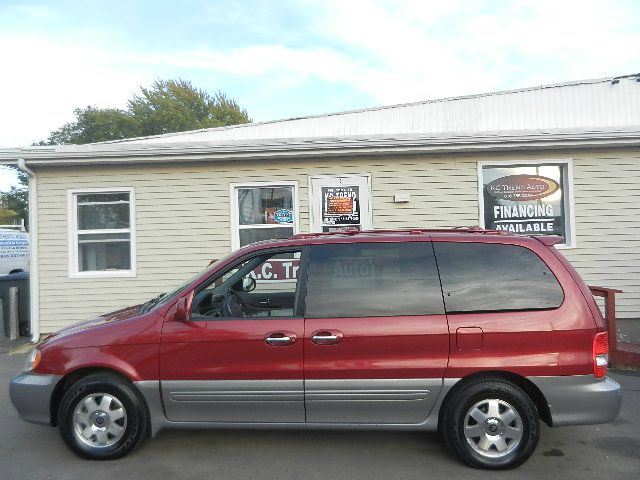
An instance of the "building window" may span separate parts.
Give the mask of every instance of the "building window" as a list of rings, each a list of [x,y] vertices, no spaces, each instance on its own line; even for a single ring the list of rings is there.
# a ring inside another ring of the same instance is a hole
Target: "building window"
[[[564,238],[564,242],[559,245],[566,247],[575,247],[573,223],[573,203],[571,183],[571,163],[567,160],[562,161],[550,161],[498,162],[494,163],[480,162],[478,169],[479,179],[480,223],[483,228],[508,231],[516,234],[535,235],[557,235]]]
[[[132,189],[70,191],[70,276],[135,276],[135,258],[133,245],[134,201]]]
[[[297,183],[291,182],[270,184],[262,183],[231,185],[232,248],[236,249],[257,241],[280,238],[287,238],[298,232],[297,203]]]

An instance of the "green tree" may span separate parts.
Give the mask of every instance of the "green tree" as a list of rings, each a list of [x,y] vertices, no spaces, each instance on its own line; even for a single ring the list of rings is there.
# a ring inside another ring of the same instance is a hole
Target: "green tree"
[[[5,224],[11,224],[18,218],[18,214],[14,211],[7,208],[1,205],[0,206],[0,224],[4,225]]]
[[[12,167],[4,167],[16,171],[19,183],[19,186],[11,186],[10,190],[6,192],[0,192],[0,223],[10,223],[14,220],[25,219],[25,224],[28,223],[28,175],[25,173]]]
[[[100,109],[92,106],[74,109],[75,121],[66,124],[51,133],[47,141],[40,144],[82,144],[123,139],[138,136],[139,127],[128,111],[109,108]]]
[[[140,135],[153,135],[246,123],[251,121],[246,111],[240,107],[236,101],[229,98],[221,92],[217,92],[212,96],[202,90],[195,88],[190,82],[180,79],[167,81],[159,80],[155,81],[150,89],[141,88],[141,95],[135,95],[128,103],[128,108],[132,117],[140,127]]]
[[[178,79],[176,80],[156,80],[150,88],[140,87],[141,93],[135,95],[130,99],[126,110],[109,108],[103,109],[90,106],[74,110],[75,120],[52,132],[46,141],[39,142],[40,145],[53,144],[81,144],[176,132],[246,123],[252,122],[246,111],[238,103],[221,92],[212,95],[193,86],[189,81]]]

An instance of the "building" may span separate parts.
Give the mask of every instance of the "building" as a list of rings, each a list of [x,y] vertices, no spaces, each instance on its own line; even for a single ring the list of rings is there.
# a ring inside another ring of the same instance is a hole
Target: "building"
[[[79,146],[58,146],[0,150],[0,163],[14,164],[31,174],[32,292],[32,333],[49,332],[103,312],[140,302],[171,289],[232,249],[257,240],[303,232],[355,228],[447,227],[477,225],[526,233],[562,235],[565,239],[560,248],[590,284],[619,288],[618,311],[620,317],[640,317],[640,133],[640,74],[315,116]]]

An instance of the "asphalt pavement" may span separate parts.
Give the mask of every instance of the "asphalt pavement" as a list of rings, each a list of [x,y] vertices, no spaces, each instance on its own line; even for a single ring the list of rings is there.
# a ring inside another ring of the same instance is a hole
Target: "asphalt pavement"
[[[640,372],[616,372],[610,375],[624,387],[622,411],[615,422],[603,425],[551,428],[543,426],[540,442],[534,455],[518,469],[504,472],[487,472],[466,467],[450,454],[436,434],[415,432],[269,431],[164,431],[125,458],[107,462],[88,461],[78,458],[65,447],[55,428],[27,423],[19,418],[10,402],[8,388],[10,379],[21,370],[25,356],[0,354],[0,479],[74,479],[84,478],[93,480],[202,479],[258,480],[263,479],[291,480],[310,479],[352,480],[401,479],[524,479],[528,480],[571,479],[594,479],[637,480],[640,476]]]

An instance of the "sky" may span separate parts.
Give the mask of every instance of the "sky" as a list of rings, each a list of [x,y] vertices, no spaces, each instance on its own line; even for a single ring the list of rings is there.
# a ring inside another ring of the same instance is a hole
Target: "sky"
[[[245,1],[163,0],[0,0],[0,148],[28,146],[73,119],[73,108],[89,106],[124,108],[129,97],[157,79],[182,78],[211,93],[219,90],[238,101],[255,122],[501,90],[640,72],[640,2],[635,0],[511,0],[367,0],[249,0]],[[15,180],[0,169],[0,191]]]

